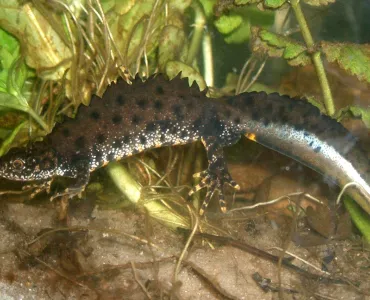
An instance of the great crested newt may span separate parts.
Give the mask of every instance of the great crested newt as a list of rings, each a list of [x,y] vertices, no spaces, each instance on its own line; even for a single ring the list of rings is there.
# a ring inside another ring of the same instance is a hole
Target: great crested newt
[[[227,211],[223,192],[225,183],[237,188],[228,171],[223,152],[223,147],[235,144],[243,135],[250,139],[290,157],[327,176],[342,188],[349,183],[354,182],[362,188],[350,187],[346,191],[364,210],[370,213],[370,164],[368,154],[357,145],[357,139],[337,121],[321,113],[319,109],[302,99],[295,99],[275,93],[269,94],[262,92],[248,92],[215,100],[207,97],[205,91],[201,92],[196,84],[189,87],[187,79],[182,79],[178,76],[169,82],[161,75],[157,75],[144,82],[137,76],[131,85],[120,79],[109,86],[101,98],[94,95],[89,106],[81,106],[76,116],[56,125],[53,131],[40,142],[36,142],[25,148],[13,148],[0,159],[0,176],[11,180],[24,181],[51,181],[56,175],[75,178],[75,183],[67,188],[64,193],[57,194],[52,197],[64,195],[74,196],[82,191],[88,183],[91,172],[113,160],[119,160],[152,148],[189,143],[201,140],[205,147],[209,164],[207,170],[200,173],[201,183],[190,191],[190,194],[204,187],[208,188],[200,213],[204,212],[214,192],[218,189],[221,211]]]

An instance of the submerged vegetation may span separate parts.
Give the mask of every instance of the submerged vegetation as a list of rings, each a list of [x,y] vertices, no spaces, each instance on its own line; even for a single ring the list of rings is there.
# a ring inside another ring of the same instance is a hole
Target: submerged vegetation
[[[189,77],[189,86],[195,80],[201,89],[210,88],[209,93],[215,96],[252,90],[271,90],[258,81],[269,57],[280,57],[293,66],[314,66],[321,89],[321,98],[305,95],[324,112],[339,119],[350,115],[361,118],[366,126],[370,127],[370,112],[368,108],[350,105],[336,110],[323,60],[336,63],[340,68],[364,81],[370,82],[370,63],[369,46],[342,42],[314,41],[302,8],[303,4],[330,8],[329,4],[335,1],[262,0],[226,1],[205,0],[199,1],[167,1],[159,0],[137,1],[116,1],[112,0],[92,1],[33,1],[24,3],[14,0],[0,2],[0,44],[1,71],[0,76],[0,107],[2,112],[0,137],[3,141],[0,154],[4,154],[10,147],[20,145],[43,136],[50,132],[55,124],[64,115],[73,116],[81,104],[88,105],[92,94],[102,95],[106,87],[120,75],[127,79],[138,74],[143,78],[159,72],[164,73],[171,79],[182,71],[182,77]],[[252,52],[245,51],[246,63],[239,73],[231,73],[233,65],[222,67],[230,72],[226,77],[216,72],[220,47],[211,36],[211,28],[219,32],[225,47],[250,43]],[[214,85],[225,77],[219,89]]]

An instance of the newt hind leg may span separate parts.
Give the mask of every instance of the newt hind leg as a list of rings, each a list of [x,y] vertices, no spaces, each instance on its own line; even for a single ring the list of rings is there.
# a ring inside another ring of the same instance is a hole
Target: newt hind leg
[[[225,200],[224,186],[226,184],[230,185],[233,189],[239,190],[240,186],[234,181],[229,173],[224,156],[223,149],[223,145],[217,142],[217,138],[212,137],[202,140],[207,152],[208,166],[207,170],[201,172],[193,175],[197,178],[201,178],[201,182],[192,189],[190,190],[189,195],[190,196],[194,193],[204,188],[208,188],[207,192],[199,213],[203,215],[212,197],[216,191],[218,191],[219,203],[221,211],[224,213],[227,211],[227,204]],[[231,144],[235,143],[239,138],[232,143]]]

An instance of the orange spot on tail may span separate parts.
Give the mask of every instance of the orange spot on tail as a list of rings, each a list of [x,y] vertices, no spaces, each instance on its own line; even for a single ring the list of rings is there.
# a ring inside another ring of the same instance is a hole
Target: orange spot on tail
[[[256,139],[256,135],[253,133],[246,133],[245,135],[248,139],[256,142],[257,140]]]

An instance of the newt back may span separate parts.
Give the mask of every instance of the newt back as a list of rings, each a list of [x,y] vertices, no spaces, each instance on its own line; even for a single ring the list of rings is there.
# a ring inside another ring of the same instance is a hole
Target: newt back
[[[90,172],[110,161],[124,158],[151,148],[188,143],[201,139],[206,149],[209,165],[206,171],[201,174],[201,184],[193,189],[190,194],[204,187],[208,187],[208,191],[201,213],[205,209],[215,190],[219,191],[221,210],[226,211],[226,203],[223,197],[223,188],[226,183],[238,188],[228,172],[223,153],[223,147],[237,142],[242,135],[295,159],[328,176],[341,187],[353,180],[363,187],[362,191],[351,188],[348,193],[370,214],[370,188],[368,184],[370,177],[370,164],[367,154],[358,147],[356,138],[352,135],[338,122],[320,113],[318,109],[304,100],[294,99],[274,93],[269,95],[263,92],[244,93],[236,96],[219,99],[210,99],[194,85],[189,88],[187,79],[176,78],[170,81],[160,75],[143,82],[137,77],[131,86],[122,80],[109,86],[101,99],[97,96],[93,96],[90,106],[81,106],[75,119],[69,119],[57,125],[51,134],[42,142],[36,143],[30,148],[13,150],[0,160],[0,176],[14,180],[49,180],[57,175],[77,178],[76,183],[61,194],[53,195],[57,197],[66,193],[72,195],[79,193],[88,183]]]

